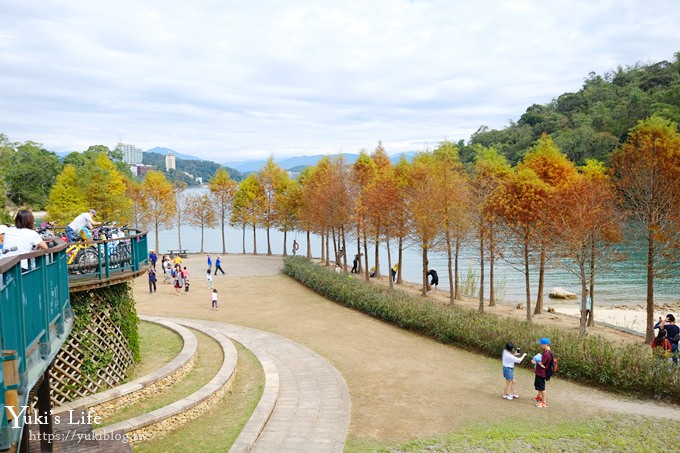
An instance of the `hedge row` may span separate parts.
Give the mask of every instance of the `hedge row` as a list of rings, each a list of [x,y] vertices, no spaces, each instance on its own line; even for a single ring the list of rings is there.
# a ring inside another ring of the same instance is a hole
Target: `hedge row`
[[[497,358],[508,341],[528,352],[539,352],[535,339],[546,336],[550,338],[559,364],[558,376],[619,392],[680,402],[680,372],[671,364],[653,357],[650,347],[641,343],[620,345],[614,344],[599,336],[590,334],[580,339],[577,332],[531,324],[525,321],[488,314],[484,314],[454,306],[447,306],[399,291],[379,287],[317,265],[302,257],[286,257],[284,261],[284,272],[326,298],[398,326],[434,339],[442,343],[460,346]],[[530,361],[525,361],[524,366],[530,367]]]

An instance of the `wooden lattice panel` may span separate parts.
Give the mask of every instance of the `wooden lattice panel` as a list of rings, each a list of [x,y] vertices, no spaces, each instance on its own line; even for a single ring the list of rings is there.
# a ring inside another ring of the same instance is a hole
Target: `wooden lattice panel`
[[[104,310],[99,312],[90,314],[93,320],[79,331],[73,331],[59,352],[50,371],[52,386],[52,405],[54,406],[96,393],[121,383],[126,377],[127,371],[134,362],[134,358],[126,340],[120,329],[113,321],[108,310]]]

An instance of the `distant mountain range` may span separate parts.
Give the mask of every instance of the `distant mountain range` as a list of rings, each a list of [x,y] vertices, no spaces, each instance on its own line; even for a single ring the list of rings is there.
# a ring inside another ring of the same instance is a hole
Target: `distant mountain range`
[[[282,159],[274,157],[274,162],[284,169],[289,170],[293,169],[297,170],[309,166],[314,166],[320,160],[325,157],[333,157],[342,156],[346,164],[353,164],[359,156],[359,154],[347,153],[340,153],[342,154],[329,155],[296,156]],[[266,158],[260,160],[252,160],[236,162],[228,162],[223,164],[224,166],[236,169],[243,173],[247,173],[259,170],[266,162]],[[392,155],[390,158],[393,163],[397,163],[403,154],[409,161],[416,153],[415,151],[411,151]]]
[[[143,151],[150,153],[155,153],[165,155],[169,153],[172,153],[178,158],[186,160],[204,160],[197,157],[185,154],[180,153],[171,149],[163,147],[156,147]]]

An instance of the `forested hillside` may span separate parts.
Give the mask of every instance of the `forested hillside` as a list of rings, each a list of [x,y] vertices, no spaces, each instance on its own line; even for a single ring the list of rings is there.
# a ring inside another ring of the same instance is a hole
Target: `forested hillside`
[[[503,130],[492,130],[483,126],[472,136],[469,145],[480,144],[484,146],[494,146],[513,164],[520,160],[528,148],[544,133],[550,134],[557,145],[571,160],[582,165],[588,157],[607,162],[611,151],[625,141],[630,130],[640,120],[656,114],[680,125],[680,52],[676,52],[672,62],[664,61],[646,64],[638,63],[632,66],[618,68],[601,75],[590,73],[579,91],[560,95],[550,103],[543,105],[535,104],[529,107],[517,122],[513,122]],[[475,154],[462,147],[460,156],[465,160],[472,159]]]
[[[182,178],[181,172],[186,172],[196,177],[202,177],[204,182],[207,182],[221,166],[215,162],[203,160],[188,160],[176,158],[176,168],[178,173],[177,178],[191,184],[195,184],[188,178]],[[145,152],[143,155],[143,163],[147,165],[151,165],[162,171],[165,171],[165,156],[159,153]],[[229,167],[225,167],[231,178],[236,181],[242,180],[242,175],[239,171]]]

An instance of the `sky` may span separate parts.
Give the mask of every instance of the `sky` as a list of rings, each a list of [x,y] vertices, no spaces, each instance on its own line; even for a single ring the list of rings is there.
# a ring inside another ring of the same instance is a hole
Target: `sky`
[[[35,141],[52,151],[81,151],[99,143],[113,148],[119,140],[145,149],[160,146],[217,162],[373,150],[380,140],[389,154],[433,148],[442,140],[467,140],[482,125],[499,130],[519,118],[532,103],[545,104],[565,92],[577,92],[590,72],[600,73],[641,62],[671,61],[680,49],[680,10],[677,0],[479,0],[472,2],[449,0],[253,0],[249,1],[213,0],[121,0],[113,1],[83,0],[1,0],[0,5],[0,129],[12,142]]]

